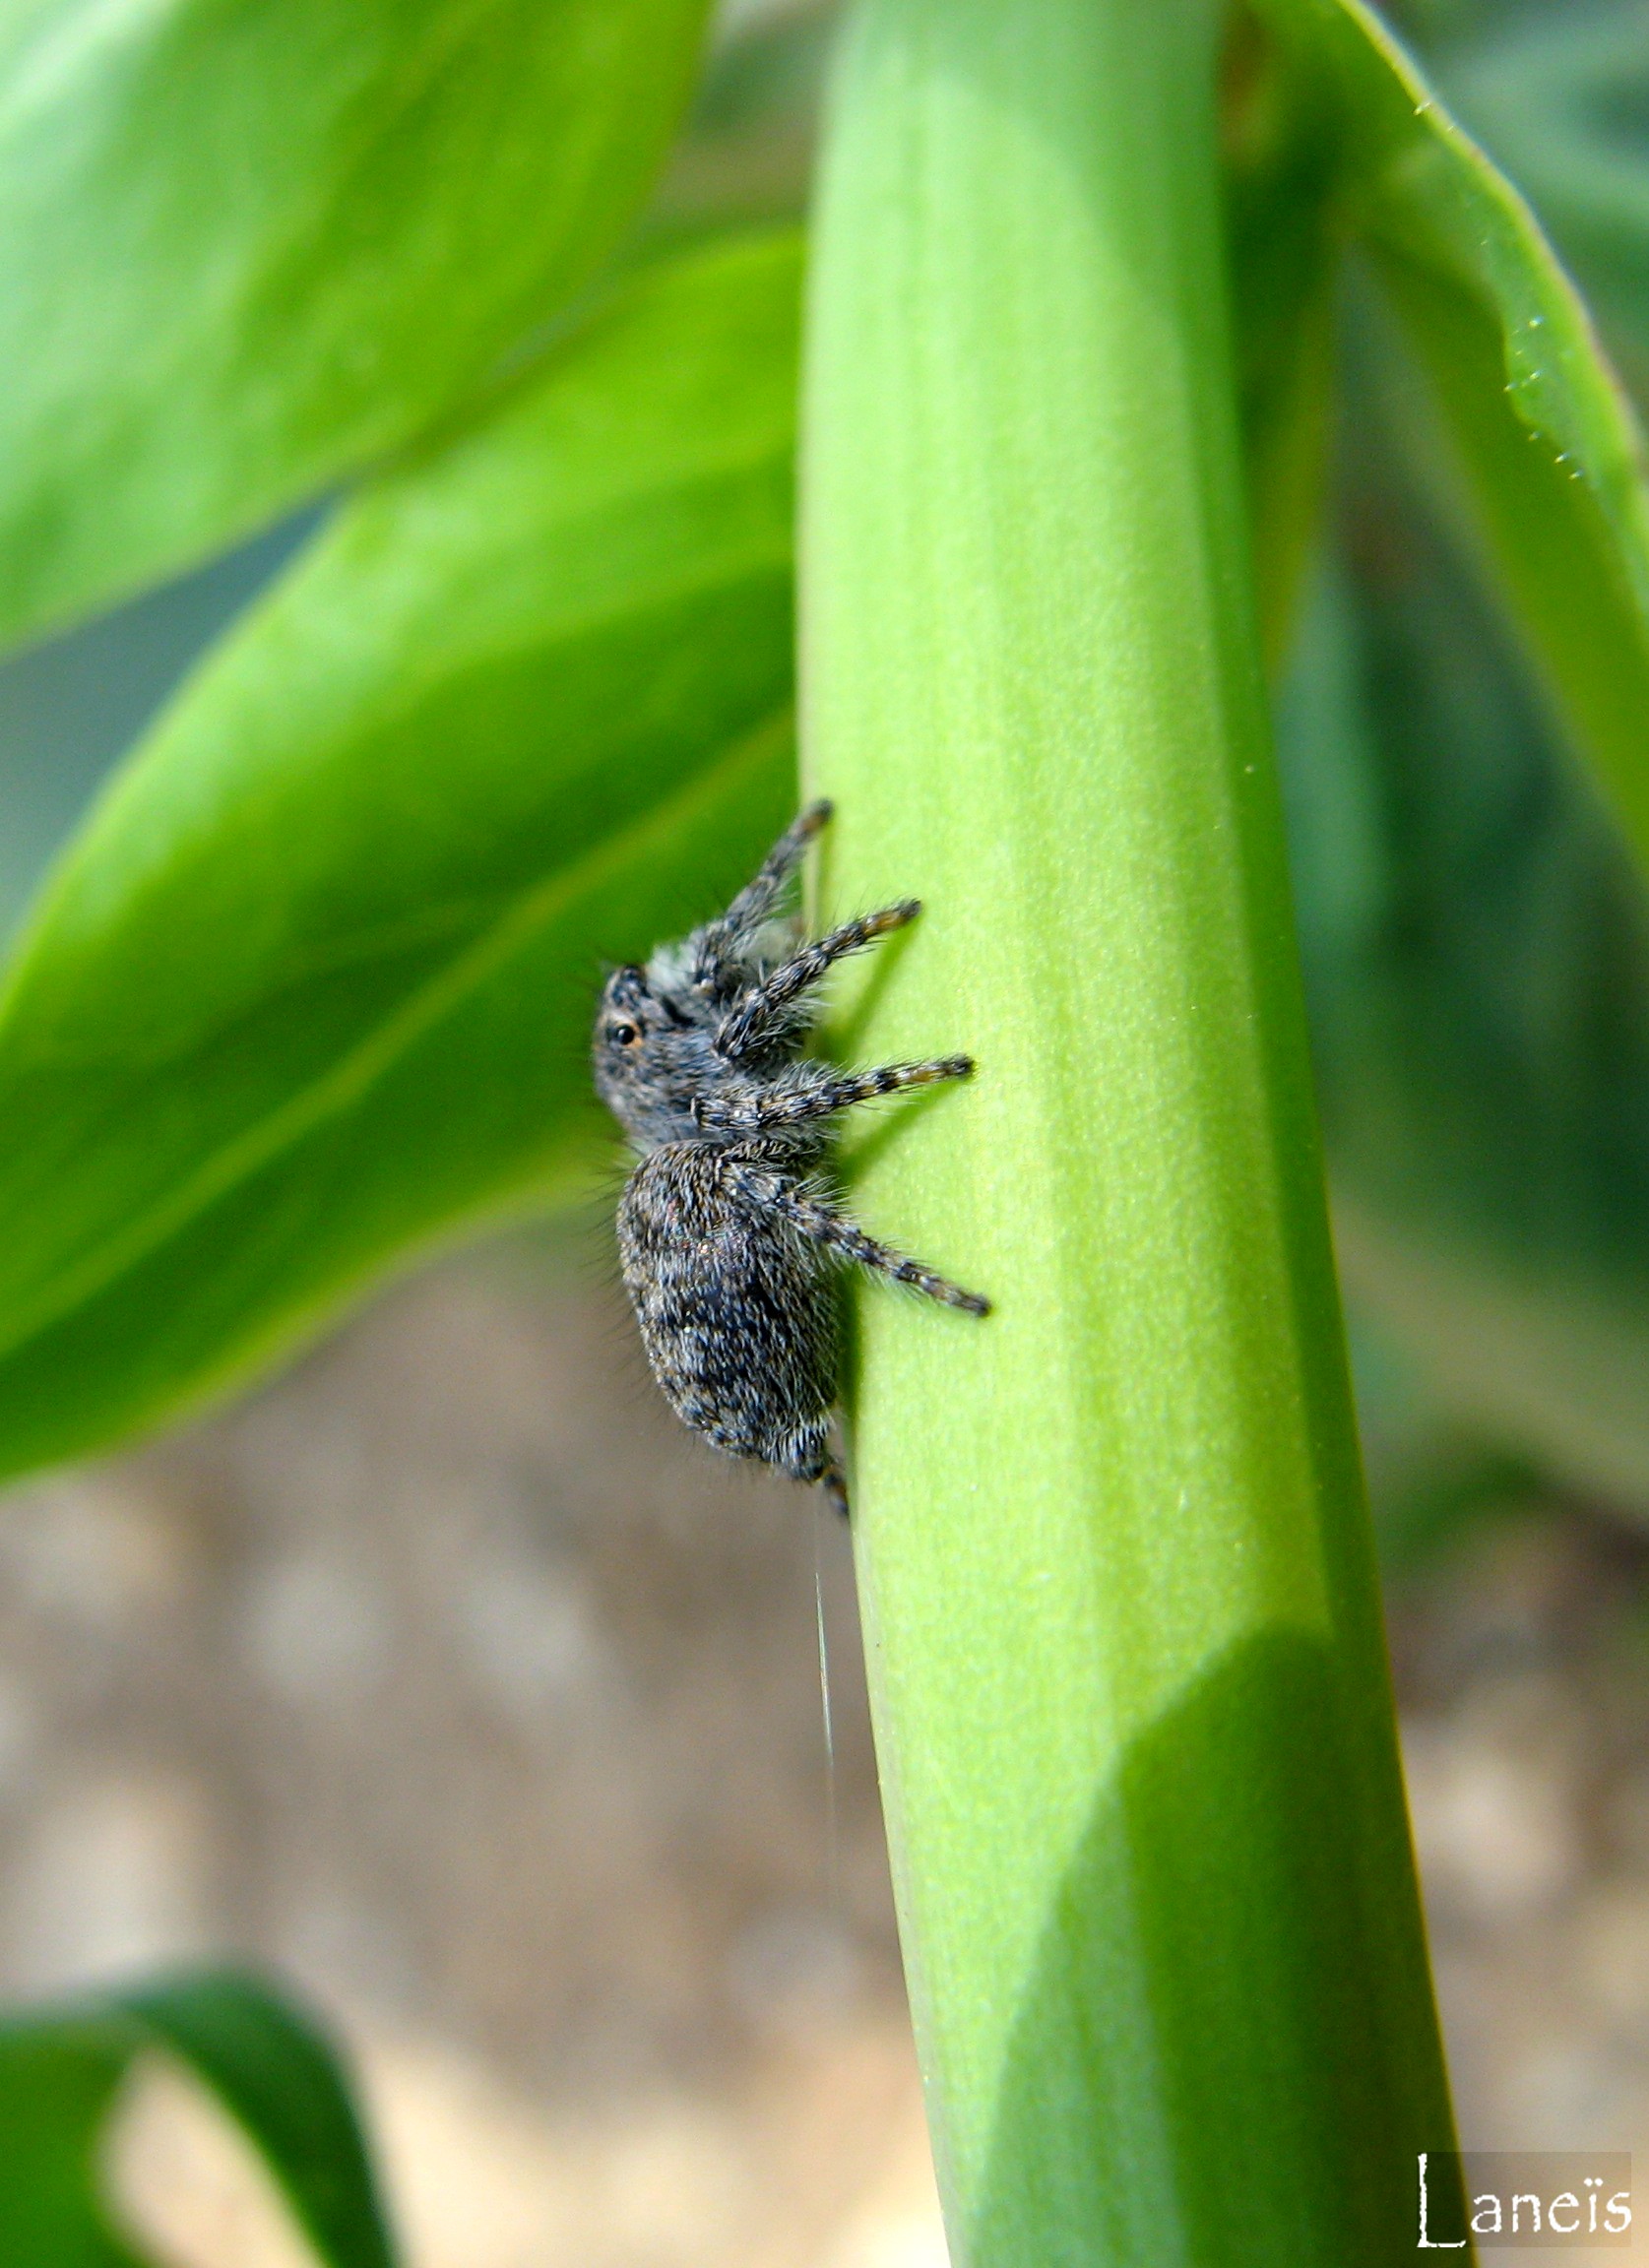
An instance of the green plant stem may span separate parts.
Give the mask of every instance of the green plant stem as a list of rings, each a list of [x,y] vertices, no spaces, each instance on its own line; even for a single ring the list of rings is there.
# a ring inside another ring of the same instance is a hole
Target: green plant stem
[[[1414,2151],[1450,2148],[1451,2126],[1405,1817],[1317,1155],[1282,836],[1253,634],[1217,231],[1212,12],[1187,0],[863,0],[851,22],[835,89],[812,261],[803,467],[803,724],[809,786],[840,800],[824,881],[831,912],[920,893],[929,912],[864,990],[844,1040],[861,1061],[970,1047],[979,1078],[878,1127],[855,1164],[856,1205],[868,1224],[998,1300],[988,1322],[866,1292],[855,1412],[856,1533],[878,1738],[907,1959],[953,2256],[970,2267],[1386,2262],[1413,2247]]]

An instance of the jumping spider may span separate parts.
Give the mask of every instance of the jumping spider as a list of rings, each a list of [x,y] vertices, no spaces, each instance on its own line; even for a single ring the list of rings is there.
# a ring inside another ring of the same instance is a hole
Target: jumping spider
[[[777,913],[787,885],[832,809],[822,801],[801,813],[722,915],[606,979],[595,1027],[595,1086],[640,1153],[617,1212],[621,1268],[654,1375],[681,1419],[724,1451],[768,1463],[801,1482],[817,1482],[845,1514],[846,1480],[828,1440],[840,1365],[833,1262],[855,1262],[975,1315],[986,1315],[989,1304],[870,1237],[838,1209],[821,1175],[833,1118],[854,1105],[899,1090],[971,1075],[967,1055],[848,1072],[800,1053],[817,1009],[810,993],[834,963],[912,921],[920,904],[907,900],[803,944]]]

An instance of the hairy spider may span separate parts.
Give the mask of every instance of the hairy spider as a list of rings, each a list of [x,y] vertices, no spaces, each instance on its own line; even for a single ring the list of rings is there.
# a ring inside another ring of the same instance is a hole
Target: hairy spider
[[[833,1263],[856,1263],[979,1316],[989,1304],[870,1237],[840,1210],[821,1175],[834,1118],[855,1104],[907,1088],[970,1076],[975,1065],[964,1054],[848,1073],[800,1053],[816,1012],[814,988],[834,963],[912,921],[920,906],[908,900],[804,943],[778,912],[788,883],[832,808],[821,801],[801,813],[723,915],[607,977],[594,1030],[595,1086],[641,1155],[619,1202],[618,1238],[622,1270],[653,1373],[681,1419],[724,1451],[768,1463],[800,1481],[819,1483],[845,1514],[846,1480],[828,1440],[840,1365]]]

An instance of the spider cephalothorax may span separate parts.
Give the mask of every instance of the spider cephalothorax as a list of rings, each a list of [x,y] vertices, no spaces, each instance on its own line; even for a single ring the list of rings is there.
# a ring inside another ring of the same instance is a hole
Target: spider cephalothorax
[[[853,1105],[902,1089],[972,1074],[966,1055],[849,1073],[800,1052],[813,1016],[814,986],[836,961],[914,919],[920,907],[908,900],[801,945],[779,910],[789,881],[831,809],[820,802],[801,814],[722,916],[607,977],[597,1018],[594,1048],[596,1088],[641,1154],[618,1208],[620,1262],[653,1371],[680,1418],[720,1447],[823,1485],[845,1511],[846,1483],[828,1441],[839,1368],[832,1261],[855,1262],[980,1316],[989,1304],[867,1236],[838,1208],[820,1179],[833,1119]]]

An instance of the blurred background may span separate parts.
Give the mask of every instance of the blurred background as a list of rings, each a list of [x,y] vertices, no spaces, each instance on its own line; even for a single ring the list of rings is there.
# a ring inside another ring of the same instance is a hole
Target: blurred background
[[[0,1520],[0,1999],[32,1998],[84,1981],[226,1948],[276,1965],[315,1996],[352,2045],[413,2268],[937,2268],[943,2261],[881,1840],[846,1535],[797,1493],[720,1464],[672,1424],[646,1376],[613,1276],[605,1217],[599,1211],[466,1252],[401,1284],[254,1398],[155,1447],[12,1491]],[[1310,572],[1278,708],[1306,977],[1418,1842],[1463,2135],[1476,2148],[1649,2148],[1649,928],[1639,887],[1548,721],[1435,492],[1405,372],[1353,281],[1332,524]],[[1649,381],[1649,10],[1637,0],[1419,0],[1403,14],[1451,99],[1534,199],[1584,282],[1628,382]],[[9,927],[95,787],[192,662],[310,531],[312,517],[0,669],[0,924]],[[728,6],[703,93],[651,222],[658,231],[800,209],[832,17],[825,6]],[[127,2210],[176,2268],[272,2268],[303,2257],[250,2163],[202,2099],[157,2069],[128,2102],[115,2155]]]

